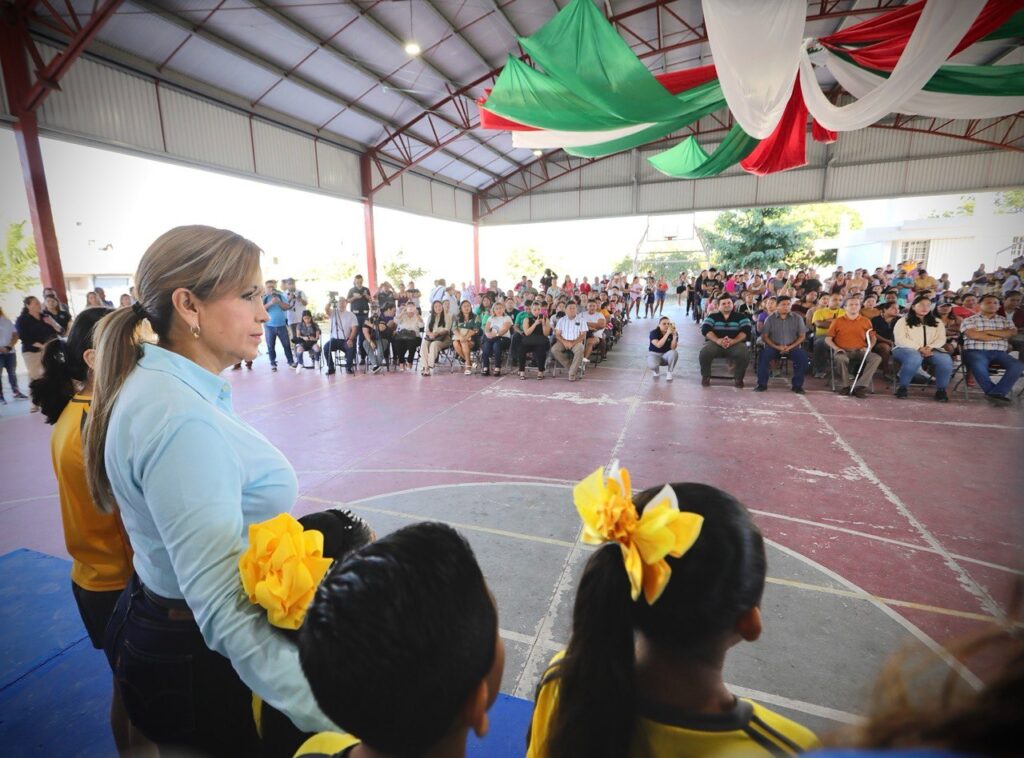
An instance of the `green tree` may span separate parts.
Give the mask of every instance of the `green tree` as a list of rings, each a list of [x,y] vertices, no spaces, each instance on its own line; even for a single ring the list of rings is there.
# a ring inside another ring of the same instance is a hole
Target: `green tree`
[[[392,285],[397,287],[400,282],[419,279],[427,272],[421,267],[415,267],[405,260],[405,255],[403,250],[399,250],[385,263],[381,267],[387,281],[390,281]]]
[[[651,270],[656,277],[664,277],[668,280],[672,280],[682,271],[687,271],[691,273],[707,268],[710,264],[702,252],[687,250],[667,250],[646,251],[636,256],[627,255],[611,268],[612,272],[624,272],[627,276],[632,273],[643,274]]]
[[[0,265],[0,293],[16,292],[20,294],[29,292],[40,283],[38,276],[38,258],[34,240],[26,238],[25,229],[27,221],[9,224],[6,233],[5,246],[2,252],[2,265]]]
[[[813,239],[800,220],[793,217],[792,209],[783,207],[767,207],[723,212],[717,217],[712,229],[702,229],[704,240],[711,251],[714,262],[727,269],[771,269],[788,266],[787,259],[797,252],[804,252],[811,244]]]
[[[526,249],[514,248],[507,257],[505,264],[505,275],[516,282],[524,275],[534,280],[535,286],[538,282],[540,275],[544,272],[545,268],[549,267],[539,252],[533,246]]]
[[[965,195],[960,197],[961,203],[956,209],[944,211],[940,213],[934,210],[928,214],[928,218],[948,218],[964,216],[973,216],[975,211],[976,201],[974,195]]]
[[[1024,189],[1018,189],[999,193],[996,198],[995,203],[996,208],[995,212],[999,214],[1011,214],[1024,213]]]

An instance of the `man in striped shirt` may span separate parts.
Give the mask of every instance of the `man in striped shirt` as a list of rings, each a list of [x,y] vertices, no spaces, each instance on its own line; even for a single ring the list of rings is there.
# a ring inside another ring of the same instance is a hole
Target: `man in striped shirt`
[[[558,320],[555,325],[555,339],[551,352],[555,359],[562,365],[568,369],[569,381],[576,381],[584,355],[584,345],[588,332],[588,324],[577,312],[577,303],[571,299],[566,305],[565,315]]]
[[[718,301],[718,311],[707,316],[702,323],[701,330],[707,341],[699,354],[702,387],[710,385],[712,361],[717,358],[726,358],[734,362],[734,385],[739,388],[744,387],[743,379],[749,360],[749,351],[746,343],[750,338],[753,328],[751,320],[744,314],[739,314],[734,311],[734,303],[731,295],[723,294]]]
[[[965,319],[960,326],[964,336],[963,351],[964,361],[988,400],[996,405],[1010,405],[1009,395],[1024,370],[1024,363],[1009,355],[1009,339],[1017,335],[1017,329],[1007,317],[998,315],[1001,299],[993,294],[985,294],[979,301],[980,313]],[[993,383],[990,377],[991,363],[997,363],[1006,370],[998,383]]]

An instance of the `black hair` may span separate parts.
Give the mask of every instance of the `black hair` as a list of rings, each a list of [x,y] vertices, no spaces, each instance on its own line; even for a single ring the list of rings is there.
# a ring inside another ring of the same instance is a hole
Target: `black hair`
[[[977,298],[979,304],[987,299],[995,299],[1001,303],[1002,299],[998,295],[991,293],[986,293]],[[969,295],[969,292],[965,297]]]
[[[633,602],[619,544],[602,545],[589,559],[577,589],[570,640],[565,657],[550,674],[559,681],[559,699],[552,721],[547,754],[555,757],[576,756],[618,758],[628,755],[636,711],[634,630],[641,632],[655,647],[693,661],[713,661],[741,616],[761,603],[766,574],[764,539],[745,507],[729,494],[712,486],[694,483],[672,483],[680,508],[705,517],[698,541],[680,558],[666,558],[673,572],[658,602],[649,606],[643,596]],[[639,515],[659,491],[661,487],[643,490],[634,500]]]
[[[792,300],[790,299],[793,299],[788,296],[779,296],[775,298],[777,303],[778,304],[784,302],[788,302]]]
[[[470,545],[453,529],[445,524],[426,522],[405,527],[365,547],[333,566],[322,582],[300,628],[298,644],[301,665],[321,709],[331,720],[376,751],[405,756],[423,755],[451,730],[460,710],[491,669],[496,652],[497,612]]]
[[[74,321],[66,339],[55,338],[47,342],[41,359],[43,374],[30,382],[29,391],[33,403],[40,408],[48,424],[55,424],[64,409],[76,392],[76,383],[86,383],[89,373],[89,368],[84,359],[85,351],[93,348],[93,331],[97,322],[112,311],[108,308],[94,307],[83,310]]]
[[[372,542],[374,538],[373,532],[368,523],[348,510],[329,509],[307,514],[298,519],[304,530],[318,530],[324,537],[323,556],[336,561],[342,560],[351,553]]]
[[[914,310],[914,306],[921,302],[927,302],[931,303],[931,298],[923,295],[918,295],[912,302],[905,317],[907,326],[912,327],[920,326],[923,322],[924,326],[934,327],[938,326],[938,321],[933,310],[926,314],[923,319],[919,318]]]
[[[721,294],[718,298],[718,302],[720,302],[726,300],[733,301],[733,299],[731,295],[727,293],[723,293],[725,294]]]

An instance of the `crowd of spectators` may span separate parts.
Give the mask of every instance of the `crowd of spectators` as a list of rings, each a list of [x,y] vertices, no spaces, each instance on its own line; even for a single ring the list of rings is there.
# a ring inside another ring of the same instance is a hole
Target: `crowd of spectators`
[[[845,272],[841,266],[823,280],[814,269],[793,272],[779,268],[774,274],[751,271],[728,272],[712,269],[700,272],[687,287],[686,310],[699,325],[707,341],[699,353],[702,384],[711,384],[713,360],[727,359],[735,386],[742,388],[748,362],[756,361],[757,392],[766,392],[771,375],[787,358],[792,368],[792,391],[802,394],[807,369],[817,378],[829,378],[839,393],[864,399],[874,390],[873,379],[877,370],[893,384],[896,398],[907,399],[912,383],[935,385],[934,400],[947,403],[949,386],[959,366],[966,370],[961,380],[977,386],[993,405],[1007,405],[1024,368],[1020,355],[1024,342],[1024,312],[1021,308],[1020,276],[1024,268],[1024,256],[991,273],[981,265],[968,280],[954,286],[946,273],[937,279],[915,262]]]

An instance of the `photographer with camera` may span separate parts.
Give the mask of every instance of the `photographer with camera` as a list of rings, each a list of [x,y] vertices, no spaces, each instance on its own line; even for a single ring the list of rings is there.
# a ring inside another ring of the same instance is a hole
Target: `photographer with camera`
[[[269,318],[264,327],[264,333],[272,371],[277,372],[277,356],[275,342],[280,339],[289,367],[293,369],[296,365],[292,353],[286,315],[290,305],[287,297],[282,291],[277,290],[277,280],[266,280],[265,285],[265,291],[262,300]]]
[[[346,370],[348,374],[353,374],[359,325],[356,315],[347,310],[347,299],[337,297],[337,292],[329,292],[330,297],[326,310],[330,324],[331,334],[330,339],[325,343],[324,351],[328,367],[327,376],[335,373],[333,353],[336,350],[344,351],[346,359]]]
[[[656,328],[650,332],[647,359],[647,365],[651,370],[653,379],[658,379],[661,365],[667,366],[666,380],[670,382],[673,380],[673,372],[678,359],[678,335],[675,324],[666,317],[661,317]]]
[[[302,291],[297,289],[295,279],[290,277],[282,280],[283,285],[288,304],[287,317],[287,324],[291,339],[293,343],[298,334],[298,326],[302,323],[304,311],[308,304],[308,300],[306,294]]]

